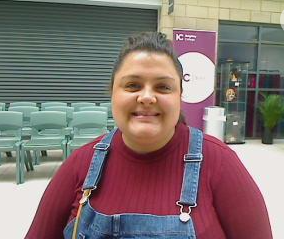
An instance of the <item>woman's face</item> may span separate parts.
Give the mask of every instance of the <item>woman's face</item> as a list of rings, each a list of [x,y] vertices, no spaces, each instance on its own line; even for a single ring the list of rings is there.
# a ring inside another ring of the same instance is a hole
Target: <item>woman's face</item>
[[[143,153],[153,151],[162,147],[170,140],[174,133],[176,125],[178,121],[180,113],[180,103],[181,99],[180,82],[179,76],[170,57],[162,53],[152,53],[145,51],[136,51],[127,55],[121,65],[114,78],[112,93],[112,103],[113,115],[117,125],[122,132],[123,139],[126,145],[135,151]]]

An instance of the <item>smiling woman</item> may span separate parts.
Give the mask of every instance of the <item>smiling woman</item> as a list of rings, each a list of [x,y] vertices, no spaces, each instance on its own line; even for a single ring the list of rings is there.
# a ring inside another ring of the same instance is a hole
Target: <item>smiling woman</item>
[[[142,33],[129,38],[115,63],[111,83],[112,90],[113,114],[118,128],[75,151],[63,164],[54,177],[45,191],[32,225],[26,237],[30,239],[89,238],[100,239],[115,238],[160,239],[164,238],[177,239],[235,239],[272,239],[267,211],[260,191],[234,152],[216,138],[204,134],[199,130],[188,126],[180,120],[182,68],[173,51],[171,43],[163,33]]]
[[[180,78],[176,70],[170,57],[162,53],[154,53],[138,50],[127,55],[119,69],[115,74],[112,94],[113,110],[113,114],[116,121],[117,125],[122,132],[124,142],[128,147],[137,152],[144,153],[150,152],[158,149],[164,146],[172,137],[179,118],[180,112],[181,91],[180,90]]]

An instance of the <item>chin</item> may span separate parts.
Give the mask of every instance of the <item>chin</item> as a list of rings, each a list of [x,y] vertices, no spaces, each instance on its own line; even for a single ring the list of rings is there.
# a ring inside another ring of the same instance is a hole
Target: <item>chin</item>
[[[159,135],[163,132],[161,127],[154,125],[150,125],[144,124],[146,125],[133,126],[129,129],[129,133],[134,136],[138,138],[148,138],[146,139],[150,140],[154,137]]]

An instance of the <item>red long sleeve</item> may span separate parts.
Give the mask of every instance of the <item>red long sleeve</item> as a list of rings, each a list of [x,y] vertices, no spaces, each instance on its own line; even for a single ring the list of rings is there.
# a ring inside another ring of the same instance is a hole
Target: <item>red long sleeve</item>
[[[106,214],[123,213],[146,213],[162,215],[173,214],[179,214],[179,208],[174,203],[179,199],[184,165],[181,155],[187,152],[188,146],[188,129],[183,125],[179,125],[173,138],[165,147],[155,152],[141,155],[137,154],[126,147],[123,143],[120,131],[115,136],[98,190],[92,195],[90,203],[96,210]],[[262,196],[254,182],[234,152],[225,145],[213,137],[205,136],[203,153],[204,157],[202,164],[200,183],[198,197],[198,206],[191,211],[198,239],[221,239],[225,238],[232,239],[268,239],[272,238],[270,226],[266,209]],[[68,221],[76,215],[79,200],[81,196],[81,187],[84,181],[93,153],[93,145],[99,141],[97,140],[76,151],[70,158],[65,161],[52,180],[44,194],[32,225],[26,237],[30,239],[52,239],[63,238],[63,230]]]

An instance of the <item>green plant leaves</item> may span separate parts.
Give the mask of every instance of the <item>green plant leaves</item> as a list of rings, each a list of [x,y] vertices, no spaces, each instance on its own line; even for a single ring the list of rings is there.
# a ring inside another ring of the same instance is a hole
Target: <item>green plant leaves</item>
[[[259,107],[258,107],[262,116],[264,124],[264,126],[272,130],[278,123],[280,120],[284,118],[284,100],[283,96],[275,94],[272,94],[268,95],[262,94],[263,98],[264,96],[264,101],[260,103]]]

